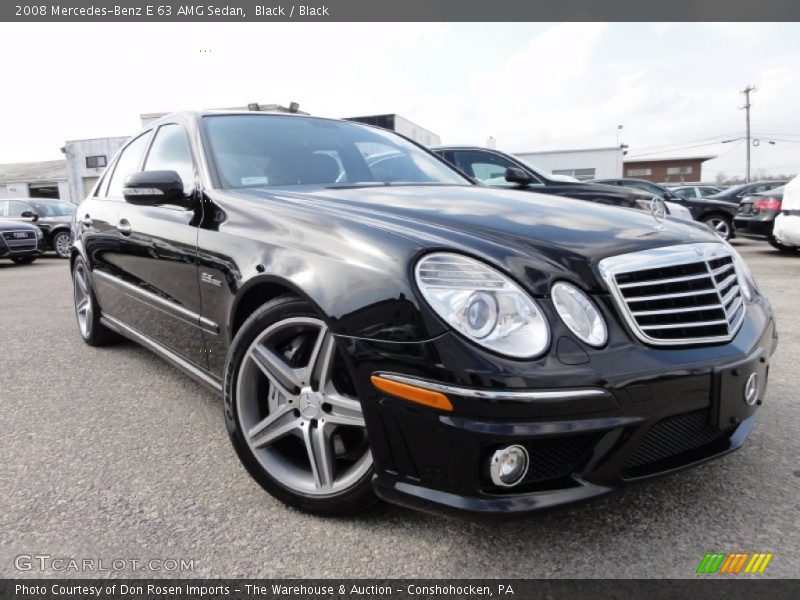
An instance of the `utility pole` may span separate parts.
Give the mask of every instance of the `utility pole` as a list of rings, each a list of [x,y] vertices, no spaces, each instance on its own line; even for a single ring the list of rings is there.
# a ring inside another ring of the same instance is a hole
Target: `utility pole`
[[[746,111],[746,174],[745,181],[750,183],[751,161],[751,139],[750,116],[750,110],[751,106],[750,98],[750,94],[756,91],[756,86],[748,85],[741,93],[745,95],[745,105],[741,108]]]

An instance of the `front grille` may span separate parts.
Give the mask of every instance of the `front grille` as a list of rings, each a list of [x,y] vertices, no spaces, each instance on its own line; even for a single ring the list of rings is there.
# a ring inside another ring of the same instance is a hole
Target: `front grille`
[[[2,233],[5,242],[11,252],[27,251],[36,249],[37,245],[37,237],[35,232],[31,230],[19,230],[17,231],[6,231]]]
[[[662,248],[605,259],[600,263],[601,272],[610,288],[620,310],[633,331],[641,340],[654,345],[674,345],[730,341],[744,320],[745,304],[740,290],[733,257],[723,244],[693,244]]]
[[[730,437],[736,426],[720,429],[709,424],[710,412],[708,408],[664,418],[648,430],[625,465],[624,477],[639,477],[676,467],[702,457],[702,450],[712,451],[715,444]]]
[[[599,437],[596,433],[589,433],[546,439],[533,440],[523,444],[526,448],[530,457],[529,470],[521,483],[530,483],[567,476],[572,472],[577,462]]]

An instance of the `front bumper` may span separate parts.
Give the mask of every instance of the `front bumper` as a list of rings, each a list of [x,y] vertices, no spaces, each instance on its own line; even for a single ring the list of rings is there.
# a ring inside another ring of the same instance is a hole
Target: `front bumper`
[[[731,452],[740,446],[751,429],[766,386],[769,359],[778,342],[768,302],[760,297],[748,307],[747,317],[737,336],[728,344],[670,349],[649,347],[632,340],[621,327],[613,328],[608,346],[600,351],[582,347],[554,326],[554,351],[530,363],[506,360],[480,351],[452,333],[421,343],[388,343],[352,338],[341,338],[357,379],[375,465],[374,489],[379,496],[392,502],[434,512],[462,512],[503,515],[524,513],[603,495],[629,482],[663,474]],[[370,385],[371,374],[393,373],[474,391],[500,392],[499,395],[449,392],[453,412],[440,411],[387,395]],[[488,462],[496,449],[512,444],[524,445],[532,461],[527,476],[514,488],[498,488],[490,482]],[[742,395],[745,380],[756,370],[760,376],[758,402],[747,406]],[[595,394],[570,393],[562,397],[515,397],[506,392],[524,390],[580,392],[590,390]]]
[[[13,241],[7,243],[5,239],[0,239],[0,258],[12,258],[34,256],[40,256],[45,250],[45,244],[43,238],[37,236],[36,243],[32,247],[14,244]]]

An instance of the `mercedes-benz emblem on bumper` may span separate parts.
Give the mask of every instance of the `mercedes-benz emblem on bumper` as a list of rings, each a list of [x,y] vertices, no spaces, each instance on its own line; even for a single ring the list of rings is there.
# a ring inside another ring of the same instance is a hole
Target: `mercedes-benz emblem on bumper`
[[[752,373],[748,378],[744,387],[744,399],[747,405],[753,406],[756,403],[758,395],[758,377],[757,373]]]

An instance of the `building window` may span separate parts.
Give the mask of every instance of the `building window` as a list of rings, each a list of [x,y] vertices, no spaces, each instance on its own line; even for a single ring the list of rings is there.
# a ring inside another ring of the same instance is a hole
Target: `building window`
[[[634,177],[648,176],[652,175],[652,168],[632,168],[627,170],[627,176]]]
[[[694,171],[691,166],[680,166],[676,167],[667,167],[667,175],[685,175],[690,174]]]
[[[107,159],[105,155],[99,155],[95,156],[86,156],[86,168],[104,168],[107,164]]]
[[[581,181],[584,181],[594,179],[596,175],[596,168],[579,168],[577,169],[563,169],[553,170],[551,174],[558,175],[565,175],[573,177]]]

